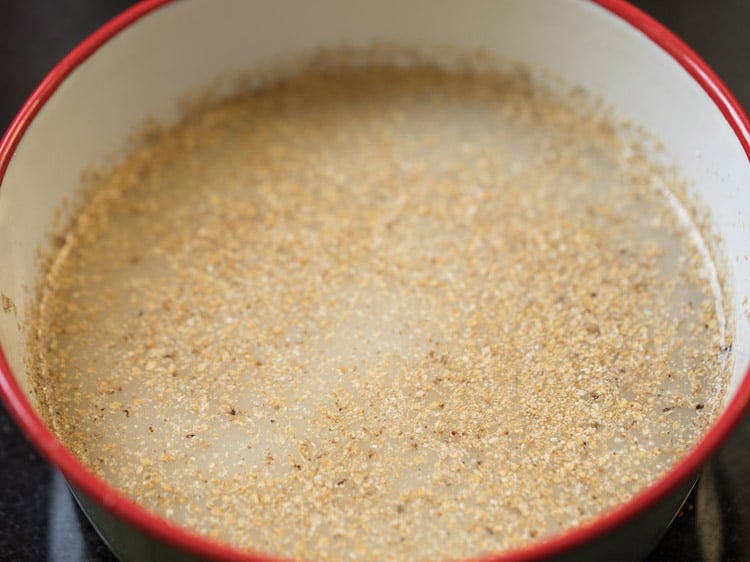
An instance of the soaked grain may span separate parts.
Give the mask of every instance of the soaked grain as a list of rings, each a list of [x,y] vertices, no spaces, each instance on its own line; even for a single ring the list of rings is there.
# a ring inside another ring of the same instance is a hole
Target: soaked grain
[[[578,98],[565,101],[533,84],[525,72],[475,74],[421,66],[409,69],[382,67],[304,72],[297,78],[198,112],[133,153],[90,195],[65,235],[40,292],[37,338],[29,349],[38,392],[56,433],[87,465],[135,501],[192,529],[243,548],[323,560],[399,560],[464,556],[516,547],[578,524],[620,503],[654,480],[695,443],[719,402],[721,329],[705,263],[663,190],[671,180],[639,150],[619,138],[606,113]]]

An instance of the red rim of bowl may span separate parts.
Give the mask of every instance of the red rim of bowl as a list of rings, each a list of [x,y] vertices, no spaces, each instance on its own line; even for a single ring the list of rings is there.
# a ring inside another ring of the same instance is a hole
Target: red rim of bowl
[[[264,554],[239,550],[176,526],[140,507],[115,490],[83,466],[55,437],[32,408],[11,371],[1,347],[0,349],[0,395],[8,409],[31,442],[77,488],[113,513],[139,529],[182,550],[213,559],[264,562],[279,561],[284,559]],[[483,557],[483,561],[514,562],[538,559],[572,550],[634,519],[691,478],[718,448],[750,407],[750,369],[748,369],[735,395],[699,443],[664,476],[624,504],[606,512],[589,523],[519,549]],[[599,6],[637,29],[676,60],[695,80],[714,102],[732,128],[750,161],[750,122],[736,99],[708,65],[675,35],[651,17],[623,0],[592,0]],[[140,19],[174,0],[146,0],[129,9],[102,26],[81,43],[56,65],[26,101],[0,142],[0,183],[23,135],[37,113],[66,77],[113,37]]]

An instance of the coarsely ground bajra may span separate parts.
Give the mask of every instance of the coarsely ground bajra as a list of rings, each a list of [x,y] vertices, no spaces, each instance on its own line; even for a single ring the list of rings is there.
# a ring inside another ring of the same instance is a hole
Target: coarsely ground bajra
[[[696,442],[721,400],[723,327],[707,268],[689,226],[681,223],[665,192],[671,177],[617,133],[607,113],[580,94],[561,95],[536,86],[525,71],[493,72],[346,65],[306,70],[300,76],[195,112],[178,125],[155,134],[89,191],[51,259],[39,293],[36,336],[28,349],[39,398],[53,430],[89,467],[134,500],[177,523],[240,547],[311,559],[399,560],[466,556],[520,545],[581,523],[626,499],[660,475]]]

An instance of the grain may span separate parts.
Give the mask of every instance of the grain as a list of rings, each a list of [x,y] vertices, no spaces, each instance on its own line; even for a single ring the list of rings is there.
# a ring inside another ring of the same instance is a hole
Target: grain
[[[37,329],[28,357],[53,430],[88,466],[135,501],[183,526],[243,548],[321,560],[442,559],[508,549],[578,525],[626,500],[666,471],[703,433],[721,400],[723,328],[707,267],[693,236],[665,193],[673,179],[619,133],[608,113],[578,94],[566,97],[535,84],[523,69],[501,73],[376,65],[304,70],[297,77],[195,112],[175,127],[156,132],[91,192],[67,230],[40,289]]]

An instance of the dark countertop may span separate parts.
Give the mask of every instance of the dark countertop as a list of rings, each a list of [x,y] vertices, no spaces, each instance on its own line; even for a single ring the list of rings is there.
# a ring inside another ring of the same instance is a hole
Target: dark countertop
[[[0,405],[0,560],[65,562],[110,561],[114,559],[78,509],[62,477],[37,454]],[[653,561],[689,560],[709,562],[750,560],[750,415],[707,467],[680,515],[648,560]],[[5,129],[27,96],[54,64],[76,44],[100,25],[133,2],[125,0],[27,0],[22,2],[0,1],[0,130]],[[670,27],[708,62],[736,95],[745,108],[750,108],[750,0],[638,0],[634,3]]]

